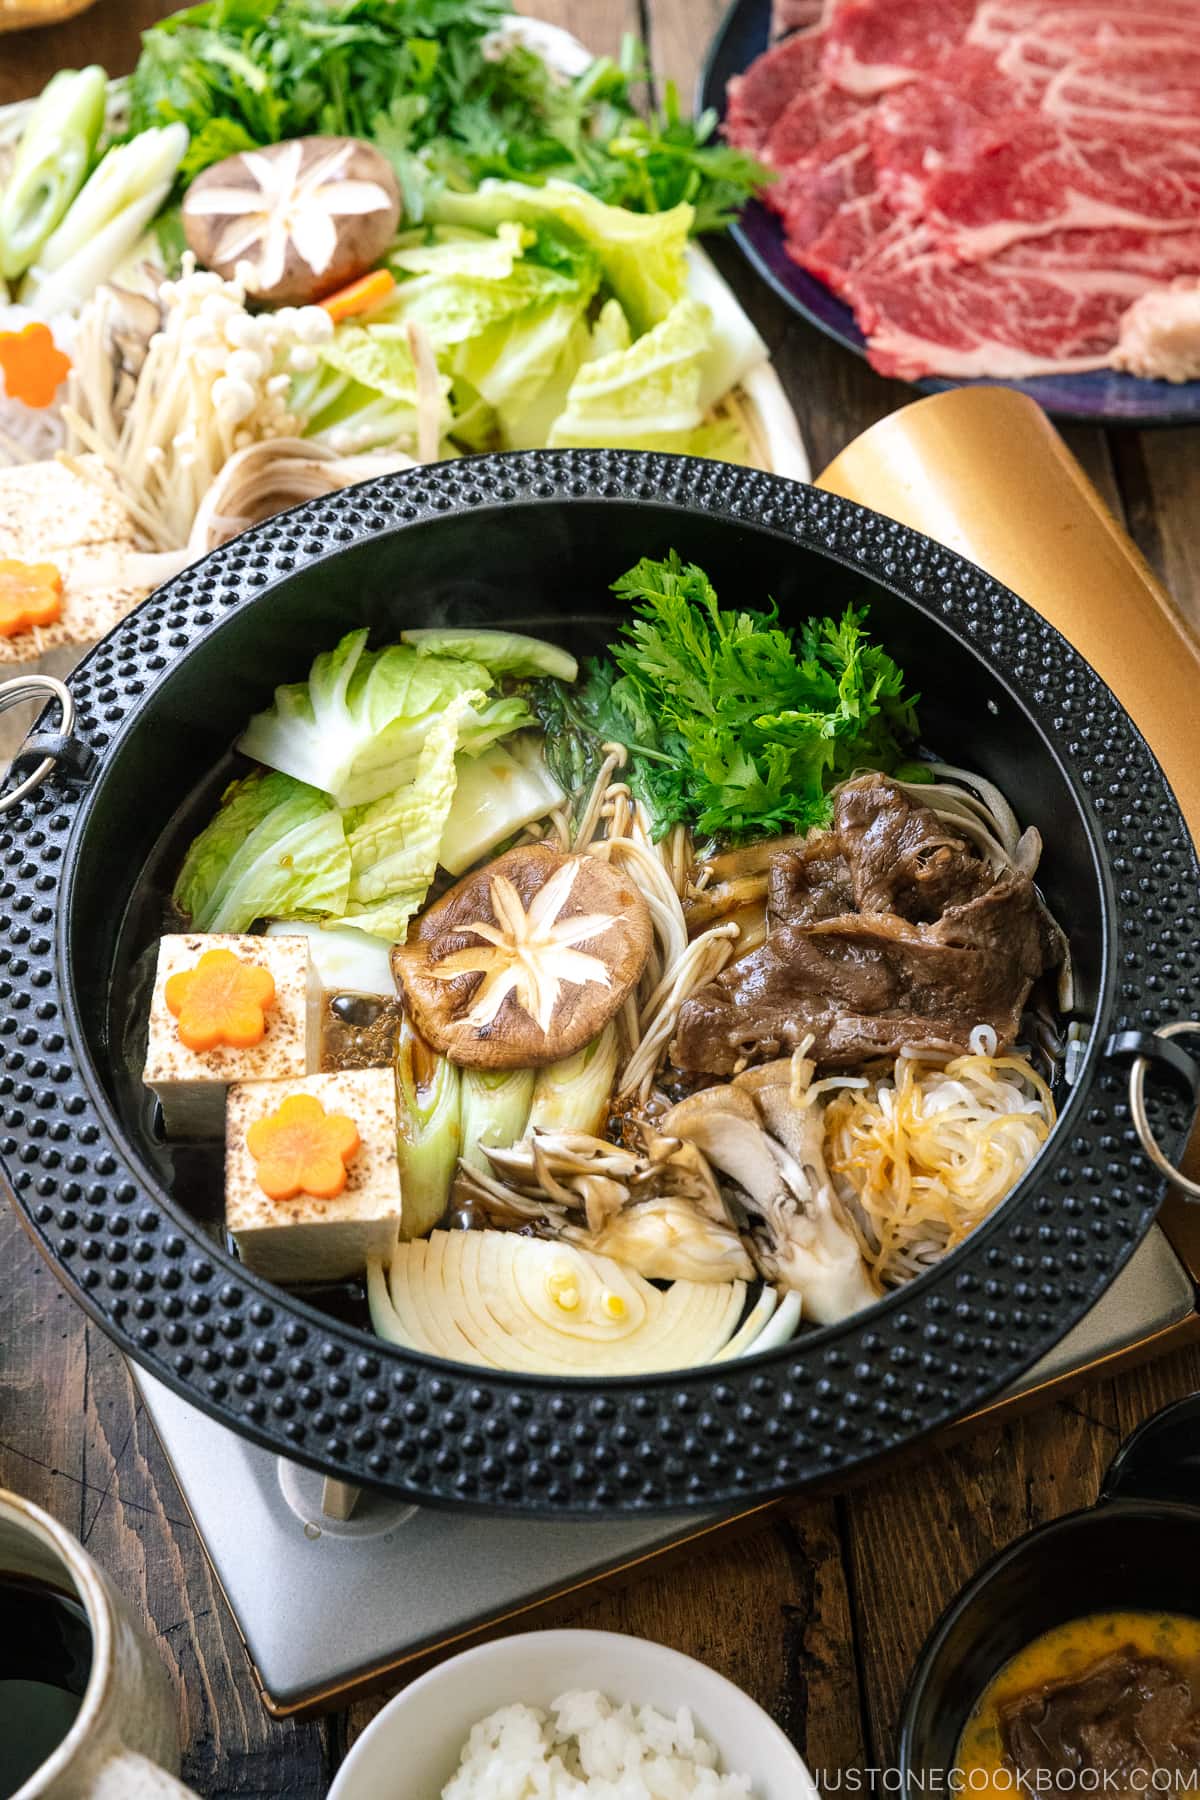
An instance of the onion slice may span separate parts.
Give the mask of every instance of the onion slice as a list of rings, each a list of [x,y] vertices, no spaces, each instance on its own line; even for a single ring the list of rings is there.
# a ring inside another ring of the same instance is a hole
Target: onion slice
[[[696,1366],[713,1361],[735,1334],[746,1299],[745,1282],[717,1284],[678,1280],[663,1290],[610,1259],[568,1245],[488,1230],[432,1233],[429,1238],[398,1245],[386,1280],[378,1263],[369,1268],[368,1290],[373,1325],[380,1336],[428,1354],[494,1368],[563,1375],[631,1375]],[[754,1335],[766,1323],[762,1309]]]

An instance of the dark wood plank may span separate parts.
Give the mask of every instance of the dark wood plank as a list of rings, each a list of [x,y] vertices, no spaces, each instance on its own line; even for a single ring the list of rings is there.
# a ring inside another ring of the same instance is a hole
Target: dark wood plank
[[[177,1690],[185,1776],[200,1794],[221,1800],[322,1800],[335,1764],[337,1729],[333,1723],[277,1724],[263,1710],[249,1663],[157,1441],[138,1404],[123,1361],[111,1343],[71,1301],[5,1205],[0,1217],[0,1264],[6,1275],[0,1294],[0,1483],[44,1507],[76,1533],[124,1591],[150,1632]]]
[[[762,1528],[730,1538],[711,1538],[692,1556],[632,1584],[582,1597],[576,1606],[555,1609],[554,1624],[621,1632],[663,1643],[705,1662],[739,1685],[771,1713],[805,1753],[814,1767],[841,1770],[862,1766],[864,1758],[853,1634],[836,1503],[829,1499],[794,1504]],[[387,1692],[351,1707],[346,1723],[348,1747],[391,1696]]]
[[[1195,431],[1173,430],[1116,435],[1114,439],[1114,459],[1125,500],[1130,533],[1193,628],[1200,630],[1200,437]]]
[[[1034,1525],[1093,1500],[1102,1471],[1118,1442],[1115,1403],[1110,1383],[1091,1388],[1085,1396],[987,1431],[949,1449],[931,1448],[920,1461],[854,1490],[846,1499],[857,1634],[865,1681],[868,1717],[875,1761],[886,1763],[894,1752],[894,1735],[905,1684],[923,1640],[948,1600],[990,1555]]]
[[[89,10],[57,26],[0,35],[0,105],[35,94],[60,67],[81,67],[94,61],[102,65],[112,77],[129,72],[136,60],[141,32],[158,19],[178,9],[167,0],[98,0]]]
[[[83,1318],[17,1222],[6,1200],[0,1213],[0,1267],[5,1272],[0,1287],[0,1485],[13,1488],[78,1531],[88,1511],[80,1422],[85,1409],[86,1359]],[[49,1404],[49,1381],[53,1380],[54,1404]]]

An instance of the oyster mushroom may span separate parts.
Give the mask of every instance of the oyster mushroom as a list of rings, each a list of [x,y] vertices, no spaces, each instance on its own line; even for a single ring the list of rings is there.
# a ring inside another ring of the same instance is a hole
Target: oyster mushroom
[[[651,921],[645,899],[622,871],[589,856],[564,856],[539,843],[516,848],[458,883],[413,924],[407,943],[393,951],[393,968],[410,1016],[426,1040],[457,1063],[487,1069],[536,1068],[569,1056],[600,1033],[640,978],[651,943]]]
[[[385,157],[370,144],[346,137],[310,136],[239,153],[209,167],[190,186],[182,204],[183,234],[200,263],[230,280],[240,268],[247,293],[273,303],[309,304],[363,274],[377,262],[397,229],[401,204],[396,178]]]
[[[744,1087],[737,1083],[704,1089],[673,1106],[658,1122],[660,1131],[692,1143],[745,1193],[748,1206],[762,1218],[764,1231],[755,1236],[755,1249],[765,1277],[802,1294],[805,1316],[817,1323],[833,1323],[873,1303],[877,1298],[852,1233],[843,1221],[824,1160],[822,1116],[818,1106],[794,1107],[790,1092],[792,1069],[789,1061],[753,1072],[760,1078],[770,1073],[773,1077]]]
[[[162,312],[158,301],[145,291],[110,283],[107,288],[114,301],[107,314],[105,339],[112,363],[112,404],[117,417],[124,417],[132,400],[151,340],[162,324]]]
[[[472,1222],[525,1229],[613,1258],[651,1279],[686,1279],[703,1282],[749,1279],[755,1272],[709,1167],[695,1146],[646,1132],[646,1150],[638,1153],[579,1132],[533,1133],[520,1144],[487,1153],[494,1175],[464,1165],[454,1192],[456,1208]]]

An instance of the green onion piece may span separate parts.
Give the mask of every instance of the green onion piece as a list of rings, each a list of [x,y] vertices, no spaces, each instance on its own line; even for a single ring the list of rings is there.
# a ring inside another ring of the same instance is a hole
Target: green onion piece
[[[107,74],[96,64],[80,70],[62,70],[52,77],[32,109],[0,201],[0,277],[15,280],[31,264],[81,189],[104,121]]]
[[[618,1061],[618,1043],[615,1025],[610,1022],[596,1039],[571,1056],[538,1071],[529,1119],[529,1128],[547,1131],[573,1130],[600,1136],[606,1122]]]
[[[44,311],[78,310],[128,255],[166,201],[189,142],[186,127],[175,124],[151,128],[126,143],[111,148],[101,160],[38,255],[23,284],[19,299]]]
[[[526,1133],[535,1081],[534,1070],[492,1070],[464,1069],[462,1079],[462,1134],[464,1163],[488,1173],[492,1171],[484,1147],[506,1148],[519,1141]]]
[[[430,1048],[405,1019],[398,1036],[395,1060],[397,1091],[397,1143],[402,1205],[401,1237],[409,1239],[425,1235],[439,1223],[446,1209],[462,1143],[459,1069]]]

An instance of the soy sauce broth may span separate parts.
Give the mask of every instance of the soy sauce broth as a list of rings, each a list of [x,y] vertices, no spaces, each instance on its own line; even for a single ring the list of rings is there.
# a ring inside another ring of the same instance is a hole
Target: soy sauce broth
[[[86,1612],[77,1597],[42,1580],[21,1574],[0,1571],[0,1800],[15,1794],[61,1745],[78,1716],[92,1667],[92,1635]]]

